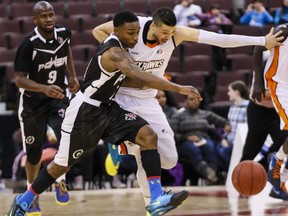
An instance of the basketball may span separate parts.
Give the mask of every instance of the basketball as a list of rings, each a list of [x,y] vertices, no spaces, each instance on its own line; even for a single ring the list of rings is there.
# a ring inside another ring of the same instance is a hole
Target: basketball
[[[263,190],[266,185],[267,179],[267,174],[263,166],[257,162],[250,160],[247,160],[240,162],[234,169],[232,173],[232,183],[235,189],[241,194],[245,196],[250,196],[255,195],[259,193]]]

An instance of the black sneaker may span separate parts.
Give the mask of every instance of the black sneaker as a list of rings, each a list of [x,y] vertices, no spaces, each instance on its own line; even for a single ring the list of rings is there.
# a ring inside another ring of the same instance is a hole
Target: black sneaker
[[[22,204],[21,202],[21,207],[17,202],[17,201],[20,195],[18,195],[14,197],[13,202],[6,216],[24,216],[26,212],[24,209],[28,209],[28,207],[29,207],[27,203],[23,202]]]
[[[163,215],[172,210],[176,208],[182,204],[188,197],[188,191],[184,190],[177,193],[170,193],[170,191],[166,192],[165,192],[154,200],[150,202],[150,205],[149,212],[151,216],[156,216]]]

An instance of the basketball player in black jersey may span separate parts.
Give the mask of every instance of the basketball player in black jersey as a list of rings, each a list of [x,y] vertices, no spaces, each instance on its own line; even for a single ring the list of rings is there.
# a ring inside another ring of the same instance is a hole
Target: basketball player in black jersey
[[[63,120],[65,110],[68,104],[68,99],[66,95],[66,89],[68,84],[70,92],[74,93],[78,90],[79,86],[74,67],[70,45],[71,31],[63,27],[55,26],[55,13],[52,5],[45,1],[40,1],[35,4],[33,10],[33,20],[36,26],[34,30],[26,36],[22,43],[18,48],[14,63],[15,71],[15,83],[20,90],[19,113],[19,119],[23,137],[23,147],[27,154],[27,160],[25,165],[28,187],[37,177],[40,166],[40,160],[42,153],[42,147],[45,138],[47,125],[53,128],[58,140],[60,140],[61,130],[61,124]],[[56,200],[58,204],[63,205],[68,203],[69,197],[64,180],[59,181],[65,177],[63,175],[56,184]],[[31,213],[34,216],[41,215],[41,211],[39,207],[37,197],[27,214]],[[66,70],[69,74],[67,83]]]
[[[10,209],[7,215],[12,216],[19,216],[24,215],[34,198],[43,192],[60,176],[67,172],[71,166],[90,153],[94,150],[99,140],[102,139],[108,142],[118,144],[126,140],[136,143],[140,146],[143,166],[147,174],[147,179],[151,192],[151,200],[149,212],[153,216],[162,215],[180,205],[188,196],[188,191],[181,191],[177,193],[171,193],[163,191],[160,178],[161,174],[160,158],[157,149],[157,136],[145,120],[135,114],[121,108],[113,99],[125,76],[134,81],[137,86],[147,86],[153,88],[174,91],[183,94],[192,94],[196,100],[202,100],[199,93],[193,86],[184,86],[178,85],[157,77],[149,73],[143,73],[139,67],[135,64],[126,49],[134,47],[137,42],[139,33],[140,26],[137,16],[127,11],[123,11],[116,14],[114,18],[114,34],[111,35],[97,48],[95,56],[91,59],[85,73],[81,89],[71,101],[66,110],[65,116],[62,125],[62,133],[59,150],[54,159],[47,167],[41,170],[37,178],[31,186],[24,194],[16,196]]]

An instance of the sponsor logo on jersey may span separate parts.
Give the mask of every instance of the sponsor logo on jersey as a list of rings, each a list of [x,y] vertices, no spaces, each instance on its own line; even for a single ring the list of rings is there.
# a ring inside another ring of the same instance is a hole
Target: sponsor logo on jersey
[[[134,120],[136,120],[137,116],[136,114],[132,113],[126,113],[125,116],[125,120],[129,121]]]
[[[80,158],[84,151],[83,149],[79,149],[75,151],[72,155],[73,158],[76,159]]]
[[[171,130],[163,129],[162,128],[162,133],[165,134],[172,135],[173,137],[173,134]]]
[[[38,67],[38,72],[42,69],[49,69],[53,67],[54,65],[57,69],[57,67],[60,67],[66,64],[67,64],[67,56],[59,58],[56,55],[54,59],[51,57],[50,61],[47,62],[43,64],[39,64]]]
[[[131,51],[130,53],[134,55],[139,55],[139,53],[137,52]]]
[[[163,51],[164,50],[160,49],[155,53],[160,54],[164,53],[163,52]]]
[[[25,140],[26,143],[30,145],[34,143],[35,139],[35,137],[33,136],[28,136]]]
[[[162,67],[164,62],[164,59],[160,59],[160,60],[142,61],[135,61],[135,64],[139,66],[141,69],[145,71],[146,70],[158,68]]]

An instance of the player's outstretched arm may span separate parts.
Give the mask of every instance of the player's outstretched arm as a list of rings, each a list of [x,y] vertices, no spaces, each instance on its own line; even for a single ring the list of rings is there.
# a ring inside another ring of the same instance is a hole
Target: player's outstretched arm
[[[118,47],[114,47],[105,52],[102,56],[102,63],[107,64],[107,60],[110,58],[109,65],[113,64],[115,68],[117,68],[124,74],[136,83],[137,86],[153,88],[155,89],[172,91],[187,95],[191,94],[198,100],[203,100],[198,90],[192,86],[184,86],[173,83],[161,78],[155,76],[151,73],[142,71],[133,61],[132,57],[127,52],[123,50]]]
[[[178,26],[175,33],[174,38],[177,46],[181,42],[185,41],[202,43],[226,48],[230,48],[242,46],[254,46],[256,45],[261,46],[265,46],[268,50],[275,46],[280,46],[284,36],[281,36],[281,32],[274,33],[272,27],[269,33],[265,36],[250,36],[231,34],[220,34],[204,30],[200,30],[182,26]]]

